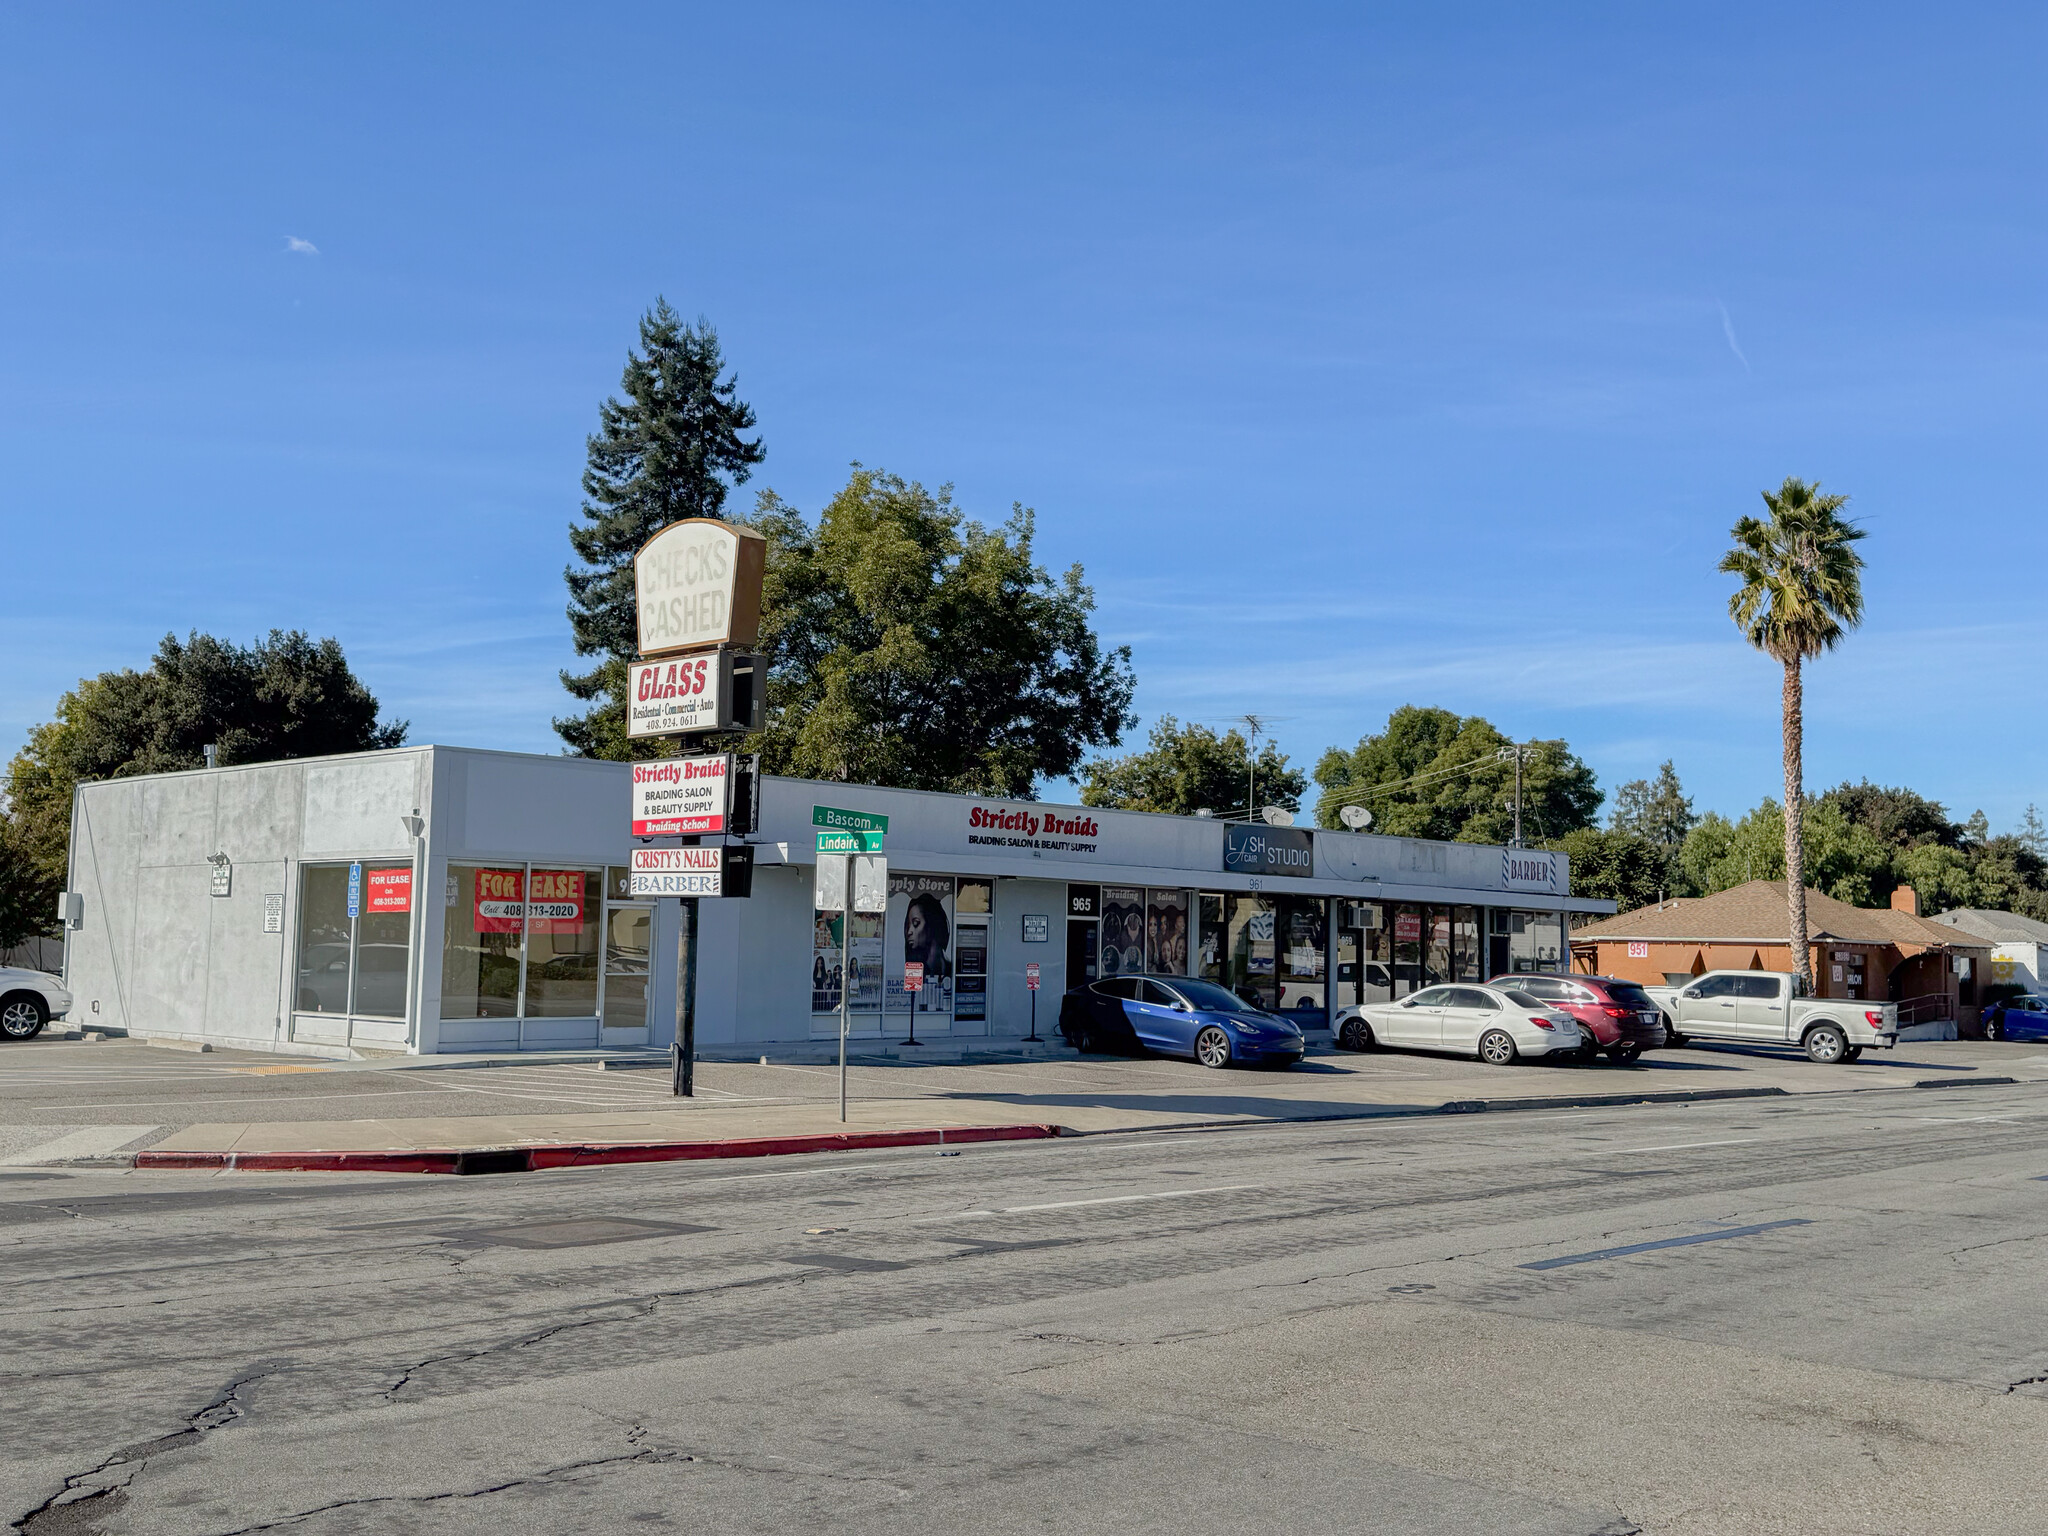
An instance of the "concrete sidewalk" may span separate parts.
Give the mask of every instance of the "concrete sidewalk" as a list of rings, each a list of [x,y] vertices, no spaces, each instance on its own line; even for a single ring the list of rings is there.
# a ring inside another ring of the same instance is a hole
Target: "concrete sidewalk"
[[[707,1065],[699,1074],[706,1096],[682,1101],[650,1089],[630,1110],[196,1123],[171,1132],[149,1150],[166,1153],[372,1152],[591,1145],[718,1143],[865,1133],[1052,1126],[1079,1134],[1508,1109],[1867,1091],[1922,1086],[2048,1080],[2048,1052],[1991,1043],[1942,1041],[1830,1069],[1787,1055],[1692,1050],[1654,1055],[1632,1068],[1530,1066],[1504,1070],[1446,1057],[1388,1053],[1320,1055],[1289,1072],[1211,1072],[1181,1061],[1103,1058],[956,1067],[862,1067],[843,1124],[831,1094],[837,1075],[817,1069],[785,1068],[777,1076],[801,1073],[803,1092],[764,1082],[761,1068]]]

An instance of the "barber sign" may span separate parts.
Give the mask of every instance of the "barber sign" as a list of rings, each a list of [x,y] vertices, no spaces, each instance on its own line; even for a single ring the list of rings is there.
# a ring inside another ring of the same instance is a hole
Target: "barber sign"
[[[904,986],[906,991],[914,993],[923,990],[924,966],[921,962],[907,962],[904,967]]]
[[[716,845],[631,850],[630,894],[635,897],[681,896],[686,897],[720,897],[723,893],[724,849]]]
[[[631,836],[642,837],[720,833],[727,829],[733,762],[731,753],[632,763]]]

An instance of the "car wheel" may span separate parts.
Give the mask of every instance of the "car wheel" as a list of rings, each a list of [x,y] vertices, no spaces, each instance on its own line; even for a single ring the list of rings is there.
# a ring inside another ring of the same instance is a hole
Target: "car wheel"
[[[1071,1033],[1070,1038],[1074,1049],[1081,1054],[1092,1054],[1095,1050],[1095,1043],[1092,1030],[1085,1026],[1078,1026]]]
[[[1229,1065],[1231,1057],[1230,1043],[1226,1034],[1221,1028],[1212,1025],[1204,1028],[1198,1033],[1194,1045],[1196,1059],[1203,1065],[1210,1068],[1222,1068]]]
[[[1640,1044],[1632,1043],[1611,1048],[1607,1053],[1611,1062],[1623,1065],[1632,1063],[1640,1057],[1642,1050]]]
[[[1342,1048],[1353,1051],[1362,1052],[1371,1050],[1375,1042],[1370,1027],[1363,1019],[1355,1016],[1344,1021],[1340,1028],[1339,1043]]]
[[[1851,1045],[1846,1047],[1842,1057],[1845,1062],[1853,1062],[1859,1059],[1863,1052],[1863,1046]]]
[[[2005,1037],[2003,1021],[1991,1020],[1984,1023],[1984,1038],[1988,1041],[1999,1041]]]
[[[1519,1053],[1513,1038],[1504,1030],[1494,1029],[1486,1032],[1479,1041],[1478,1052],[1480,1058],[1489,1065],[1503,1066],[1515,1063]]]
[[[39,995],[27,992],[17,992],[0,999],[0,1034],[12,1040],[24,1040],[32,1038],[41,1032],[49,1016],[47,1007]]]
[[[1808,1031],[1803,1043],[1810,1060],[1820,1064],[1836,1064],[1845,1060],[1848,1047],[1845,1035],[1838,1027],[1831,1024],[1819,1024]]]
[[[1663,1019],[1666,1036],[1666,1045],[1670,1048],[1683,1048],[1690,1043],[1688,1039],[1678,1031],[1675,1025],[1667,1015]]]

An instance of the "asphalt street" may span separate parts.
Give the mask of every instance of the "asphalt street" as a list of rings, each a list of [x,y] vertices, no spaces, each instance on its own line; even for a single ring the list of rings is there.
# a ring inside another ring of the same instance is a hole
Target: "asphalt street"
[[[757,1531],[1692,1533],[2039,1532],[2038,1447],[2048,1429],[2048,1307],[2034,1283],[2048,1226],[2048,1097],[2026,1086],[1301,1125],[723,1165],[675,1164],[471,1178],[39,1171],[0,1173],[0,1242],[9,1299],[0,1364],[0,1509],[31,1536],[83,1533]]]

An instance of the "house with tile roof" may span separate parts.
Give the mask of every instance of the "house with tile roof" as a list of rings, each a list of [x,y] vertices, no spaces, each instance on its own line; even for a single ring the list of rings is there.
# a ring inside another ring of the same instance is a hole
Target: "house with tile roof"
[[[1810,888],[1806,894],[1815,996],[1900,1002],[1902,1025],[1949,1019],[1963,1025],[1975,1023],[1977,995],[1991,958],[1991,943],[1976,934],[1919,916],[1913,888],[1901,886],[1886,909],[1855,908]],[[1572,931],[1573,970],[1654,984],[1678,984],[1709,970],[1794,971],[1787,936],[1786,883],[1757,880],[1704,897],[1671,900],[1595,922]]]

